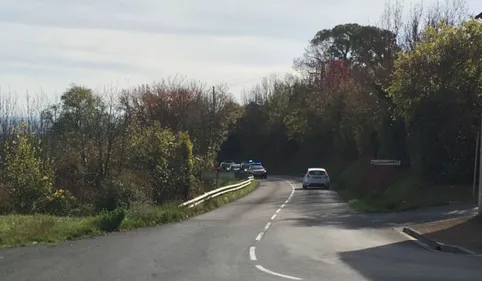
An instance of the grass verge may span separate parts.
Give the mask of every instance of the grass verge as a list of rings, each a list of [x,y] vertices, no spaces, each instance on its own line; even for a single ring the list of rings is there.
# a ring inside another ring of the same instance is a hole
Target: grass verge
[[[398,212],[427,207],[431,207],[444,205],[454,202],[462,202],[464,203],[473,202],[470,186],[435,186],[424,182],[414,173],[409,171],[405,171],[396,177],[392,181],[382,188],[369,186],[374,180],[366,177],[379,177],[376,171],[374,172],[368,161],[363,160],[352,164],[339,174],[337,191],[339,195],[351,205],[355,209],[362,212],[375,213]]]
[[[41,243],[54,243],[99,235],[106,233],[103,225],[118,221],[118,230],[130,230],[135,228],[159,225],[167,223],[178,222],[197,215],[210,211],[230,202],[238,199],[252,192],[257,186],[257,182],[253,181],[250,185],[242,189],[222,195],[207,201],[191,209],[178,207],[178,203],[171,203],[160,206],[156,206],[143,204],[136,204],[120,216],[117,214],[103,214],[93,217],[60,217],[48,215],[14,215],[0,216],[0,248],[8,247],[23,246]]]

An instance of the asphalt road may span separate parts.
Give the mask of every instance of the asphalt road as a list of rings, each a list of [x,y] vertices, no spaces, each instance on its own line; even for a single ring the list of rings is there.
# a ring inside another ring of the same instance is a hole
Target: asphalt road
[[[428,219],[432,216],[454,216],[458,213],[443,209],[422,213],[413,212],[400,215],[374,215],[360,214],[350,209],[332,190],[303,190],[300,183],[295,180],[289,180],[292,185],[280,179],[263,180],[258,189],[246,197],[211,212],[180,223],[122,233],[50,246],[39,246],[11,249],[0,249],[0,281],[48,280],[88,281],[187,280],[211,281],[220,280],[328,280],[332,281],[359,280],[381,281],[394,280],[482,280],[482,258],[429,251],[393,230],[393,226]],[[464,212],[474,211],[466,208]]]

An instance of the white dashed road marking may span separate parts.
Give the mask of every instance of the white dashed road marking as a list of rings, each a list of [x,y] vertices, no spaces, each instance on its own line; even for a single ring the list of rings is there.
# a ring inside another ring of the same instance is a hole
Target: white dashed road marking
[[[267,231],[270,226],[271,226],[271,222],[268,222],[265,227],[264,230],[265,231]]]
[[[257,260],[255,252],[255,247],[254,246],[250,247],[250,252],[249,250],[250,258],[252,261],[256,261]]]
[[[304,280],[301,278],[295,277],[278,273],[269,270],[260,265],[256,265],[256,268],[265,273],[284,278],[294,280]],[[289,182],[285,180],[285,182],[289,184],[292,188],[292,191],[289,197],[273,215],[270,220],[273,221],[285,206],[288,204],[292,197],[295,191],[295,187]],[[268,230],[272,223],[268,222],[265,227],[263,232],[259,233],[255,240],[258,242],[262,239],[266,231]],[[250,259],[253,261],[257,261],[255,250],[256,250],[255,246],[251,246],[249,251]]]
[[[264,232],[260,232],[256,238],[256,241],[260,241],[262,238],[264,234]]]

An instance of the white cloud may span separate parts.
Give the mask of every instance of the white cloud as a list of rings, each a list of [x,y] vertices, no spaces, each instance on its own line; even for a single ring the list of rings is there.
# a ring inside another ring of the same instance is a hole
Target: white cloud
[[[41,88],[47,92],[58,93],[74,82],[94,87],[112,83],[124,86],[150,82],[171,75],[179,74],[211,84],[225,82],[232,86],[233,92],[238,93],[242,87],[250,86],[271,73],[291,71],[293,58],[301,55],[305,46],[318,30],[346,22],[375,23],[383,9],[383,0],[371,0],[367,1],[349,0],[335,2],[326,0],[202,0],[149,0],[129,1],[125,0],[81,1],[46,0],[0,0],[0,34],[4,35],[0,40],[0,86],[22,93],[27,89],[34,91]],[[470,0],[470,4],[475,7],[475,0]]]

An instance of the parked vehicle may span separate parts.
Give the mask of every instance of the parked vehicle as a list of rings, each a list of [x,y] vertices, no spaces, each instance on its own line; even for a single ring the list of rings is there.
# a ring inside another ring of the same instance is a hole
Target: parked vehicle
[[[250,163],[244,162],[240,164],[240,172],[243,173],[247,173],[249,168],[252,164],[253,163]]]
[[[308,168],[308,169],[304,177],[302,186],[305,190],[309,187],[317,187],[315,186],[326,188],[324,189],[329,189],[330,187],[330,178],[327,172],[324,168]]]
[[[231,171],[231,168],[234,163],[230,163],[222,162],[219,167],[219,171]]]
[[[241,167],[241,166],[242,165],[238,164],[235,163],[231,165],[232,172],[233,170],[235,173],[240,171]]]
[[[249,166],[248,172],[249,174],[256,178],[257,177],[266,179],[267,177],[267,171],[263,166],[261,163],[256,163]]]

